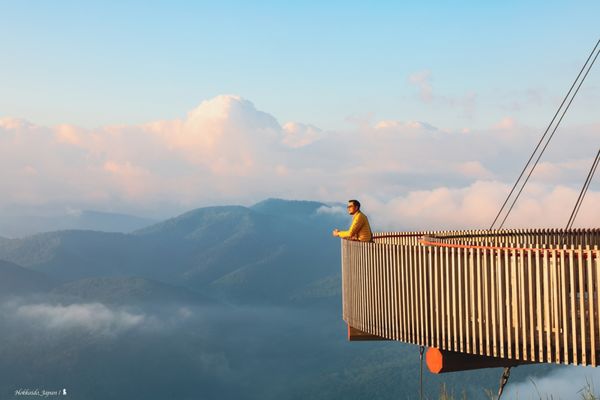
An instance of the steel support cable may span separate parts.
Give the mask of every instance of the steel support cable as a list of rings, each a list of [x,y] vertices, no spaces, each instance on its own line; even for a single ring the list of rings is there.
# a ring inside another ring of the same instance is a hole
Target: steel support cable
[[[572,91],[584,70],[598,47],[600,43],[599,39],[588,57],[588,58],[565,96],[541,138],[540,139],[526,164],[516,181],[511,190],[500,209],[489,229],[492,230],[494,226],[512,195],[514,191],[524,174],[527,169],[539,147],[543,141],[559,113]]]
[[[566,230],[571,229],[574,222],[584,199],[592,179],[595,173],[597,167],[600,160],[600,149],[599,149],[588,175],[579,195],[566,227]]]
[[[600,53],[599,50],[594,57],[586,72],[583,77],[569,101],[566,107],[563,111],[551,134],[543,147],[536,160],[529,172],[526,178],[517,194],[512,202],[510,207],[508,211],[504,217],[499,227],[501,229],[519,197],[532,174],[540,159],[554,135],[561,122],[586,78],[594,64]],[[597,48],[595,46],[594,50]]]

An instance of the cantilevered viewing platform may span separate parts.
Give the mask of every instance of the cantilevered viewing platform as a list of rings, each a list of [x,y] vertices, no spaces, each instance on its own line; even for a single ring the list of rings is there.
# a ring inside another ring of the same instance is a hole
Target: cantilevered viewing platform
[[[378,233],[372,242],[342,240],[343,319],[348,323],[349,340],[396,340],[432,348],[427,353],[428,366],[432,373],[495,366],[510,366],[526,363],[554,363],[597,366],[600,361],[600,229],[575,230],[500,230],[478,231],[402,232]]]

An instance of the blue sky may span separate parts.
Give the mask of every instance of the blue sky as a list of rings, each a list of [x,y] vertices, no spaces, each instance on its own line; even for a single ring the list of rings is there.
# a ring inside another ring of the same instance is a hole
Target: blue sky
[[[0,36],[0,179],[7,194],[0,199],[0,213],[37,213],[41,207],[63,210],[82,209],[123,212],[164,217],[205,204],[249,204],[270,197],[332,201],[360,198],[368,206],[375,222],[402,229],[487,227],[531,151],[598,38],[600,2],[368,2],[89,2],[19,1],[0,4]],[[599,144],[600,65],[593,69],[514,213],[520,226],[564,226]],[[600,223],[598,180],[594,181],[582,210],[582,224],[589,226]]]
[[[0,42],[4,59],[0,66],[0,113],[49,125],[67,122],[90,128],[110,124],[140,123],[158,119],[180,117],[202,101],[220,94],[240,94],[283,121],[303,121],[327,129],[339,129],[350,118],[373,116],[379,119],[421,120],[448,127],[485,126],[502,116],[504,103],[523,99],[527,90],[538,91],[557,99],[565,92],[598,37],[598,1],[556,2],[368,2],[220,2],[79,2],[25,1],[3,3]],[[458,109],[416,101],[416,91],[407,78],[419,71],[429,71],[434,93],[450,98],[474,96],[478,105],[466,115]],[[553,103],[530,105],[519,118],[540,126],[551,116]],[[600,82],[591,76],[589,87]]]

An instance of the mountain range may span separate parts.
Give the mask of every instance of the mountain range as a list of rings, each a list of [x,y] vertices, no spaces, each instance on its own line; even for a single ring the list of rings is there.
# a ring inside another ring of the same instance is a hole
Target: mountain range
[[[339,247],[329,233],[333,227],[348,223],[347,217],[317,211],[326,204],[316,202],[269,199],[251,207],[227,206],[199,208],[167,220],[146,226],[131,233],[105,232],[86,230],[64,230],[41,233],[17,239],[0,238],[0,259],[45,275],[62,284],[68,283],[72,291],[77,280],[84,286],[89,286],[92,278],[112,278],[112,280],[95,280],[95,285],[113,285],[122,278],[125,286],[132,276],[185,288],[190,291],[227,301],[238,302],[276,303],[301,300],[304,293],[313,298],[319,293],[338,294],[331,286],[340,287],[335,277],[339,275]],[[318,286],[327,285],[327,290],[319,291]]]
[[[131,232],[155,222],[155,219],[146,218],[125,214],[104,212],[88,210],[80,210],[54,215],[24,215],[16,213],[0,215],[0,236],[10,237],[12,238],[29,236],[41,232],[71,229],[84,230],[91,230],[109,232]]]

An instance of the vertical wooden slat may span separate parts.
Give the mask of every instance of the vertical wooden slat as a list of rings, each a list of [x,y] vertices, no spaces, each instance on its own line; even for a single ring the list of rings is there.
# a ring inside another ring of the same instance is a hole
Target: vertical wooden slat
[[[377,304],[378,312],[378,321],[380,336],[385,337],[386,317],[387,311],[386,292],[385,271],[385,267],[383,263],[383,256],[382,245],[378,245],[376,251],[377,249],[376,261],[377,259],[377,266],[378,278],[376,282],[376,286],[375,295],[378,300]]]
[[[353,321],[355,324],[357,319],[360,314],[360,297],[361,293],[360,276],[357,266],[357,263],[359,258],[357,253],[354,248],[347,243],[349,249],[349,253],[353,259],[350,270],[353,274],[353,286],[356,291],[353,296],[353,313],[352,315]]]
[[[419,325],[420,321],[419,316],[418,293],[418,269],[417,264],[418,260],[417,256],[416,247],[414,243],[411,246],[411,252],[412,262],[410,267],[411,271],[411,279],[410,283],[412,288],[412,302],[413,322],[412,320],[413,328],[413,336],[412,343],[417,344],[419,340],[420,332]]]
[[[383,262],[381,258],[381,248],[379,244],[375,249],[375,255],[371,254],[375,262],[374,268],[375,278],[373,281],[373,298],[375,306],[375,316],[376,314],[375,322],[379,336],[384,336],[385,316],[385,295],[383,271]]]
[[[511,252],[508,248],[502,251],[503,255],[503,267],[501,272],[504,276],[503,286],[504,284],[503,300],[499,305],[504,308],[504,318],[502,324],[504,328],[504,336],[501,342],[504,346],[503,353],[504,357],[513,358],[512,351],[512,322],[511,305],[512,301],[511,292],[511,284],[512,280],[511,273],[511,260],[510,262]],[[506,244],[509,248],[515,246],[511,241]]]
[[[528,282],[528,287],[530,294],[529,309],[530,343],[530,360],[533,361],[537,360],[536,353],[537,348],[536,343],[536,330],[537,322],[535,318],[536,314],[538,297],[537,292],[537,283],[534,287],[534,281],[537,282],[537,272],[534,268],[533,253],[531,249],[527,249],[527,269],[530,275]]]
[[[559,290],[558,292],[559,285],[558,278],[557,251],[551,247],[549,254],[548,252],[546,256],[550,259],[549,264],[551,269],[552,303],[552,328],[554,335],[554,362],[560,363],[562,355],[560,337],[560,332],[561,326],[560,322],[559,299]]]
[[[544,309],[544,328],[546,335],[544,346],[546,350],[546,357],[545,361],[552,362],[552,340],[551,336],[552,330],[552,323],[550,314],[552,302],[550,284],[549,278],[550,274],[549,259],[549,255],[545,250],[540,252],[543,262],[543,291],[544,301],[543,305]]]
[[[467,337],[468,335],[468,325],[464,323],[467,315],[468,315],[465,305],[467,299],[465,295],[465,290],[463,287],[465,283],[465,277],[467,270],[465,262],[466,258],[465,257],[466,253],[467,253],[465,249],[458,249],[458,269],[457,273],[458,277],[458,323],[459,321],[458,330],[458,349],[461,353],[465,351],[465,327],[467,330]]]
[[[358,276],[358,272],[356,269],[356,263],[357,257],[355,253],[353,248],[346,243],[347,248],[349,249],[348,253],[351,258],[349,262],[349,269],[351,277],[353,292],[351,295],[352,297],[352,313],[351,315],[352,319],[351,323],[355,323],[355,319],[359,312],[358,305],[358,299],[360,295],[360,289]]]
[[[595,295],[597,303],[596,314],[593,318],[594,321],[598,321],[600,324],[600,255],[598,251],[598,245],[594,245],[593,250],[589,255],[592,260],[594,267],[596,286],[594,295]],[[597,358],[599,353],[594,353],[593,356],[595,360],[596,366],[598,362]],[[598,330],[600,333],[600,326],[598,326]]]
[[[386,246],[387,259],[387,263],[388,274],[390,281],[390,291],[389,295],[390,307],[390,331],[393,339],[399,340],[398,339],[397,331],[398,311],[396,308],[396,264],[394,264],[394,248],[390,245]]]
[[[587,354],[585,332],[586,334],[586,320],[585,297],[585,280],[584,282],[585,267],[583,261],[583,254],[581,246],[578,246],[576,251],[578,275],[578,284],[579,306],[580,335],[581,349],[580,347],[581,361],[581,365],[587,365]]]
[[[363,322],[366,318],[367,302],[366,291],[366,287],[367,283],[366,278],[366,270],[364,266],[364,262],[362,249],[359,248],[352,243],[352,245],[356,254],[358,261],[355,267],[357,272],[359,282],[360,290],[360,295],[361,301],[359,305],[360,309],[356,322],[358,328],[364,331]]]
[[[510,268],[510,279],[506,281],[511,283],[507,285],[507,298],[510,302],[507,306],[508,340],[508,357],[513,358],[520,359],[519,338],[519,317],[518,298],[519,282],[517,274],[517,252],[511,249],[506,272]],[[513,344],[513,331],[514,333],[514,347]],[[506,251],[507,255],[510,251]]]
[[[353,269],[353,264],[351,264],[352,254],[350,250],[347,246],[344,246],[345,254],[345,263],[342,268],[346,274],[346,279],[349,285],[348,286],[345,294],[347,301],[348,307],[347,311],[346,318],[349,318],[355,314],[355,299],[357,291],[355,283],[356,279]]]
[[[392,300],[393,292],[393,288],[392,271],[391,260],[389,252],[389,248],[387,244],[383,244],[383,258],[385,273],[386,295],[387,308],[386,325],[387,338],[394,339],[394,333],[393,298]]]
[[[440,277],[440,264],[439,247],[433,247],[433,255],[434,263],[433,261],[434,273],[434,300],[435,308],[434,312],[435,316],[435,328],[436,332],[435,337],[435,347],[441,348],[441,328],[440,323],[442,311],[440,304],[440,283],[439,285]]]
[[[357,298],[358,302],[357,303],[356,312],[354,316],[354,325],[360,328],[359,322],[364,314],[364,310],[366,306],[364,302],[364,282],[362,270],[360,261],[362,257],[358,249],[353,246],[352,247],[350,243],[347,245],[351,246],[353,255],[356,261],[353,265],[354,272],[356,273],[356,285],[359,291],[359,295]]]
[[[477,319],[479,316],[477,309],[475,305],[476,299],[475,291],[476,283],[475,271],[474,258],[474,253],[473,249],[468,250],[469,263],[469,274],[470,278],[469,285],[469,289],[471,294],[470,298],[471,320],[471,327],[470,325],[471,333],[471,348],[467,350],[475,354],[480,354],[480,350],[478,350],[477,345]]]
[[[578,364],[580,363],[578,347],[577,328],[578,327],[577,322],[578,321],[577,314],[577,307],[576,298],[577,288],[575,280],[575,261],[574,254],[572,246],[568,253],[569,273],[569,283],[570,281],[569,290],[570,302],[571,306],[570,313],[572,341],[572,360],[573,364]]]
[[[444,267],[445,275],[444,286],[445,319],[444,317],[445,323],[443,328],[446,335],[446,339],[444,345],[444,349],[451,349],[452,338],[451,337],[451,304],[450,295],[451,291],[450,274],[450,269],[449,250],[446,246],[444,249]]]
[[[391,298],[392,304],[393,326],[393,339],[399,340],[398,330],[399,324],[399,317],[397,297],[398,293],[397,278],[397,264],[395,254],[395,246],[389,244],[388,249],[389,267],[391,272],[392,290],[392,294]]]
[[[379,275],[378,286],[377,290],[376,295],[379,299],[380,309],[380,326],[381,336],[385,337],[387,330],[387,316],[389,304],[387,301],[387,282],[386,267],[384,261],[384,245],[380,244],[377,249],[378,253]]]
[[[407,265],[408,283],[409,322],[409,342],[414,344],[415,340],[415,332],[414,325],[415,321],[414,304],[414,293],[413,286],[414,288],[413,279],[413,269],[414,261],[412,247],[412,245],[407,248],[409,257]]]
[[[427,248],[423,246],[419,246],[419,250],[421,254],[422,262],[421,266],[422,270],[422,307],[424,315],[424,337],[421,345],[431,345],[430,337],[430,323],[429,319],[430,315],[429,310],[429,302],[430,288],[428,284],[430,278],[428,272],[429,272]]]
[[[592,255],[588,246],[586,244],[585,253],[584,252],[587,268],[587,275],[588,291],[587,289],[588,307],[589,311],[588,316],[590,346],[589,362],[592,366],[596,366],[596,339],[595,322],[596,318],[595,315],[594,292],[595,294],[594,285],[594,279]]]
[[[399,253],[400,265],[400,304],[402,320],[402,327],[400,336],[402,341],[407,341],[407,319],[408,319],[406,307],[407,302],[406,297],[406,278],[405,267],[406,263],[405,256],[405,252],[406,246],[402,245],[398,250]]]
[[[446,306],[446,292],[445,288],[447,284],[446,267],[445,256],[447,249],[445,248],[439,248],[439,297],[440,319],[440,324],[441,340],[439,348],[443,349],[447,349],[446,342],[447,333],[446,326],[446,317],[447,313]]]
[[[422,273],[420,265],[421,263],[419,246],[415,244],[413,248],[415,259],[415,284],[416,294],[415,294],[417,322],[417,333],[416,344],[421,344],[423,336],[423,320],[421,298],[421,283]]]
[[[428,292],[429,296],[428,300],[429,304],[429,346],[436,346],[436,336],[435,319],[436,315],[435,306],[435,279],[434,250],[433,248],[427,248],[428,262],[427,264],[429,281],[428,286]]]
[[[396,340],[402,340],[401,335],[401,319],[400,294],[400,268],[399,261],[398,246],[393,245],[391,246],[392,252],[392,261],[394,268],[394,303],[396,319],[395,331],[396,335]]]
[[[404,336],[406,342],[410,342],[411,321],[410,318],[410,303],[409,296],[410,298],[409,285],[409,276],[408,272],[409,264],[410,260],[409,259],[408,245],[406,243],[403,247],[403,257],[404,261],[403,266],[404,281],[403,282],[404,292],[405,302],[404,300],[405,320],[405,329]]]
[[[423,319],[422,284],[422,269],[421,254],[420,249],[417,244],[413,247],[415,256],[415,265],[416,271],[415,275],[416,283],[415,281],[416,295],[415,297],[416,301],[416,309],[418,322],[417,325],[417,344],[421,345],[423,342]]]
[[[405,284],[406,306],[406,341],[410,343],[412,340],[412,329],[413,323],[412,316],[411,303],[412,305],[411,298],[412,294],[410,280],[410,265],[411,261],[410,252],[410,246],[407,238],[407,242],[405,245]]]
[[[419,245],[418,249],[420,256],[421,261],[420,265],[421,275],[420,289],[421,297],[420,295],[421,301],[420,308],[421,306],[422,324],[422,334],[421,345],[425,345],[428,341],[429,326],[428,325],[428,305],[427,298],[428,300],[427,285],[427,261],[426,250],[423,246]]]
[[[374,320],[376,324],[376,328],[379,336],[383,336],[384,334],[383,330],[384,322],[385,308],[383,283],[381,253],[380,245],[376,245],[375,252],[370,255],[374,266],[375,277],[373,281],[372,290],[373,290],[372,294],[374,301],[374,307],[373,312],[375,316]]]
[[[391,332],[391,302],[390,298],[391,292],[390,287],[391,283],[389,267],[389,260],[387,257],[387,244],[381,244],[381,256],[383,269],[382,273],[383,279],[383,293],[385,305],[384,326],[383,330],[386,338],[390,338],[393,336]]]
[[[478,354],[483,355],[488,353],[485,351],[484,342],[483,326],[485,314],[484,305],[484,295],[485,295],[483,287],[484,281],[483,272],[483,268],[481,251],[479,248],[475,250],[476,271],[477,277],[477,313],[478,321],[477,319],[478,327]]]
[[[527,305],[531,300],[531,291],[529,290],[529,275],[526,271],[526,261],[524,249],[520,248],[518,255],[519,254],[517,266],[519,277],[520,312],[521,320],[521,339],[522,343],[521,350],[521,356],[523,360],[529,360],[528,345],[528,320]]]
[[[368,254],[364,246],[360,246],[361,252],[363,256],[363,263],[362,267],[365,281],[365,293],[367,300],[368,307],[365,314],[365,324],[367,327],[366,332],[377,334],[377,326],[375,322],[375,315],[374,311],[376,307],[374,296],[374,285],[376,273],[373,257]],[[355,245],[359,246],[359,242]]]
[[[562,311],[561,316],[562,323],[563,355],[563,363],[568,365],[570,361],[569,350],[569,315],[573,311],[569,309],[567,286],[567,269],[565,264],[566,260],[565,253],[566,246],[564,246],[559,253],[559,257],[558,262],[559,262],[561,286],[560,290],[561,294],[561,307]]]
[[[358,319],[359,324],[357,324],[359,329],[366,331],[366,328],[363,321],[367,320],[368,301],[367,292],[367,287],[368,283],[367,278],[367,270],[365,264],[364,256],[362,248],[360,248],[353,243],[352,245],[355,246],[355,250],[358,254],[359,262],[357,266],[357,271],[358,271],[361,289],[361,297],[362,299],[360,307],[361,309],[359,314]]]
[[[491,295],[490,286],[489,259],[487,250],[483,250],[481,255],[483,260],[482,266],[483,274],[483,283],[484,317],[486,354],[486,355],[491,356],[493,355],[492,342],[490,333],[491,327],[493,323],[491,316]]]
[[[342,241],[341,252],[341,265],[342,287],[342,293],[343,297],[342,302],[342,314],[344,319],[346,319],[348,315],[348,308],[345,302],[349,299],[347,289],[347,281],[348,275],[346,271],[347,261],[346,253],[346,249]]]
[[[452,335],[453,339],[451,343],[453,351],[458,351],[458,346],[457,315],[457,298],[456,283],[457,279],[456,268],[457,270],[456,261],[456,255],[455,248],[451,248],[450,254],[451,260],[450,266],[451,270],[451,305],[452,313],[451,317],[452,321]]]
[[[537,339],[537,344],[538,352],[537,361],[544,362],[544,347],[543,334],[544,330],[543,326],[542,293],[542,264],[539,250],[535,252],[535,256],[534,260],[535,262],[536,278],[536,295],[537,317],[537,331],[538,335]]]
[[[377,327],[378,336],[384,336],[385,316],[385,295],[383,271],[383,263],[381,259],[381,248],[379,244],[375,250],[374,258],[375,262],[375,278],[374,282],[375,287],[373,293],[375,300],[375,323]]]
[[[506,320],[508,320],[508,315],[505,315],[505,305],[509,300],[506,294],[506,286],[509,284],[506,278],[506,274],[508,267],[506,264],[507,250],[499,250],[496,258],[497,262],[496,273],[497,271],[498,282],[497,286],[498,290],[498,316],[499,324],[498,322],[499,330],[499,356],[505,358],[505,348]]]
[[[496,252],[492,250],[489,258],[490,264],[490,292],[489,296],[491,301],[491,322],[490,322],[492,330],[492,352],[493,356],[498,357],[499,349],[497,343],[498,343],[497,330],[498,324],[497,311],[498,293],[499,289],[497,285],[497,281],[498,271],[499,267],[497,261],[498,259],[495,253]]]

